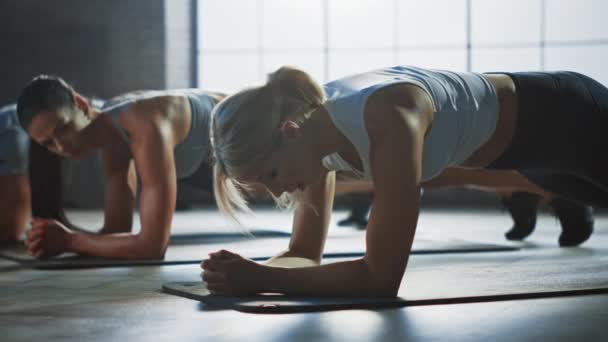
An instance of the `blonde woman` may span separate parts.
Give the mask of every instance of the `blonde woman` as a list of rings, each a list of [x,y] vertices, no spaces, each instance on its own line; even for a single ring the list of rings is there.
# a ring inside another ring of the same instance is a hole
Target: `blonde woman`
[[[176,203],[177,179],[211,192],[211,177],[207,159],[209,151],[209,118],[212,107],[224,96],[197,89],[188,89],[168,91],[142,91],[122,95],[110,100],[100,110],[91,106],[88,100],[60,78],[43,75],[32,80],[23,90],[18,100],[17,111],[19,122],[30,138],[50,151],[63,157],[77,159],[100,150],[106,186],[104,216],[104,225],[99,235],[71,230],[59,221],[35,217],[25,239],[29,254],[39,258],[50,257],[66,252],[112,258],[133,259],[157,259],[163,257],[168,245],[172,220]],[[142,229],[139,233],[131,233],[133,213],[138,184],[142,184],[139,193],[139,208]]]
[[[287,193],[296,195],[292,237],[287,250],[275,258],[301,257],[320,262],[331,212],[336,170],[373,183],[374,199],[366,236],[366,253],[363,258],[311,267],[287,269],[260,265],[226,250],[213,253],[202,264],[202,279],[214,294],[237,294],[270,291],[290,294],[392,296],[397,294],[407,263],[415,233],[419,211],[420,188],[451,169],[492,170],[492,176],[478,181],[483,185],[495,187],[505,184],[547,197],[562,196],[583,202],[604,205],[608,202],[608,158],[604,131],[608,124],[608,90],[589,77],[569,72],[492,74],[462,73],[401,66],[372,71],[330,82],[322,88],[304,72],[285,67],[272,74],[265,85],[244,90],[223,100],[213,111],[211,128],[214,164],[214,188],[218,206],[231,215],[234,206],[247,209],[241,193],[251,184],[261,184],[282,202]]]

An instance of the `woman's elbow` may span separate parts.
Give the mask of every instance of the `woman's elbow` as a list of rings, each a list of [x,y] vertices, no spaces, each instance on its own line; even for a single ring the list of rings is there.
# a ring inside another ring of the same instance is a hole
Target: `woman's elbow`
[[[399,287],[401,287],[398,285],[396,286],[389,286],[383,287],[376,289],[375,294],[375,296],[380,297],[388,297],[393,298],[398,296]]]
[[[400,282],[396,282],[391,280],[385,279],[381,279],[377,278],[374,279],[371,291],[372,296],[377,297],[397,297],[400,286]]]
[[[141,257],[142,259],[155,260],[160,260],[164,259],[165,251],[164,249],[156,248],[151,248],[145,250],[141,252]]]
[[[164,259],[165,253],[168,246],[168,242],[163,242],[151,241],[143,239],[139,239],[137,248],[134,249],[137,254],[135,258],[142,259],[148,259],[152,260],[159,259]]]
[[[367,275],[370,285],[368,289],[371,295],[375,297],[397,297],[401,283],[403,272],[394,272],[387,270],[375,270],[368,264],[364,261]],[[400,277],[395,275],[400,273]]]

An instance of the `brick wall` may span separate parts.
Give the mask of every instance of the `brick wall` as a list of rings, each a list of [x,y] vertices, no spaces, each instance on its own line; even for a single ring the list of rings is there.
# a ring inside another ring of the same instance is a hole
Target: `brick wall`
[[[0,41],[2,45],[0,56],[0,103],[13,102],[23,85],[40,72],[62,76],[84,94],[105,97],[136,89],[161,89],[175,86],[186,87],[190,85],[190,24],[190,0],[55,0],[51,1],[37,0],[5,0],[0,3]]]

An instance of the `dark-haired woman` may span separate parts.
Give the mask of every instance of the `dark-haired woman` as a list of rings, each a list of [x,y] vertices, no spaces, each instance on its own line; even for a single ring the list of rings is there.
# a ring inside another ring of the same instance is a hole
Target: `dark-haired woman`
[[[82,200],[82,194],[71,181],[65,182],[69,178],[86,179],[86,183],[98,185],[94,190],[98,190],[102,182],[99,178],[99,161],[96,155],[82,160],[63,160],[39,145],[31,142],[26,133],[19,125],[16,110],[16,103],[0,107],[0,243],[14,243],[20,240],[30,217],[43,217],[56,220],[70,227],[76,228],[67,218],[64,208],[64,200],[71,200],[74,205],[98,204],[102,200],[97,193],[88,193],[86,200]],[[100,107],[103,101],[94,98],[93,105]]]
[[[166,91],[143,91],[122,95],[110,100],[99,110],[91,106],[85,98],[59,77],[39,76],[30,82],[21,93],[17,105],[18,119],[30,138],[54,153],[66,158],[80,158],[100,150],[106,186],[103,234],[90,234],[72,231],[56,220],[34,219],[26,240],[28,251],[36,257],[47,257],[67,252],[106,257],[132,259],[153,259],[162,258],[168,244],[171,224],[176,202],[176,184],[178,179],[211,191],[209,168],[206,162],[209,151],[208,125],[210,110],[224,95],[193,89]],[[142,230],[136,234],[131,233],[134,202],[137,184],[141,184],[139,206]]]

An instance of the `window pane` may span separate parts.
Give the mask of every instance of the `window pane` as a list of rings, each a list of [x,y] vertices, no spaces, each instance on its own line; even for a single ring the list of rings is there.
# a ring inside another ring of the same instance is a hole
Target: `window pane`
[[[426,68],[439,69],[444,69],[454,71],[466,71],[466,49],[462,48],[463,49],[404,49],[399,51],[398,56],[398,64],[405,65],[409,65]]]
[[[264,54],[263,59],[263,72],[265,75],[276,70],[280,67],[286,65],[294,66],[307,72],[317,81],[323,83],[325,82],[324,77],[324,53],[320,50],[316,52],[307,52],[303,53],[299,52],[269,53]]]
[[[324,44],[323,8],[321,0],[263,0],[264,7],[262,19],[262,44],[264,48],[322,48]]]
[[[442,45],[466,45],[466,4],[465,0],[426,0],[424,1],[399,1],[397,22],[398,32],[398,45],[403,46]]]
[[[552,0],[546,2],[547,40],[577,40],[608,39],[608,25],[606,21],[606,15],[608,12],[608,2],[604,0]]]
[[[329,56],[329,80],[333,80],[345,76],[364,72],[379,68],[387,67],[395,65],[395,57],[393,51],[358,51],[354,52],[340,51],[332,51]]]
[[[476,45],[481,44],[516,43],[529,42],[539,42],[541,38],[540,28],[541,24],[541,0],[471,0],[471,13],[472,43]]]
[[[492,48],[490,49],[473,49],[472,54],[472,71],[479,72],[512,71],[540,71],[540,48],[512,48],[498,49]]]
[[[259,56],[255,53],[238,53],[230,54],[220,53],[216,54],[208,53],[199,58],[201,65],[199,69],[199,87],[209,90],[216,90],[231,93],[239,90],[245,87],[259,83],[263,80],[259,72]]]
[[[255,49],[258,45],[258,1],[254,0],[199,0],[198,9],[199,46],[203,49]]]
[[[395,14],[394,1],[362,0],[329,0],[329,10],[329,46],[333,48],[353,48],[374,47],[387,48],[394,45],[395,41],[394,12]]]
[[[559,47],[546,49],[546,61],[545,65],[547,70],[566,70],[579,72],[587,75],[595,79],[605,85],[608,85],[608,68],[606,68],[606,62],[608,59],[608,46],[577,46],[575,47]]]

